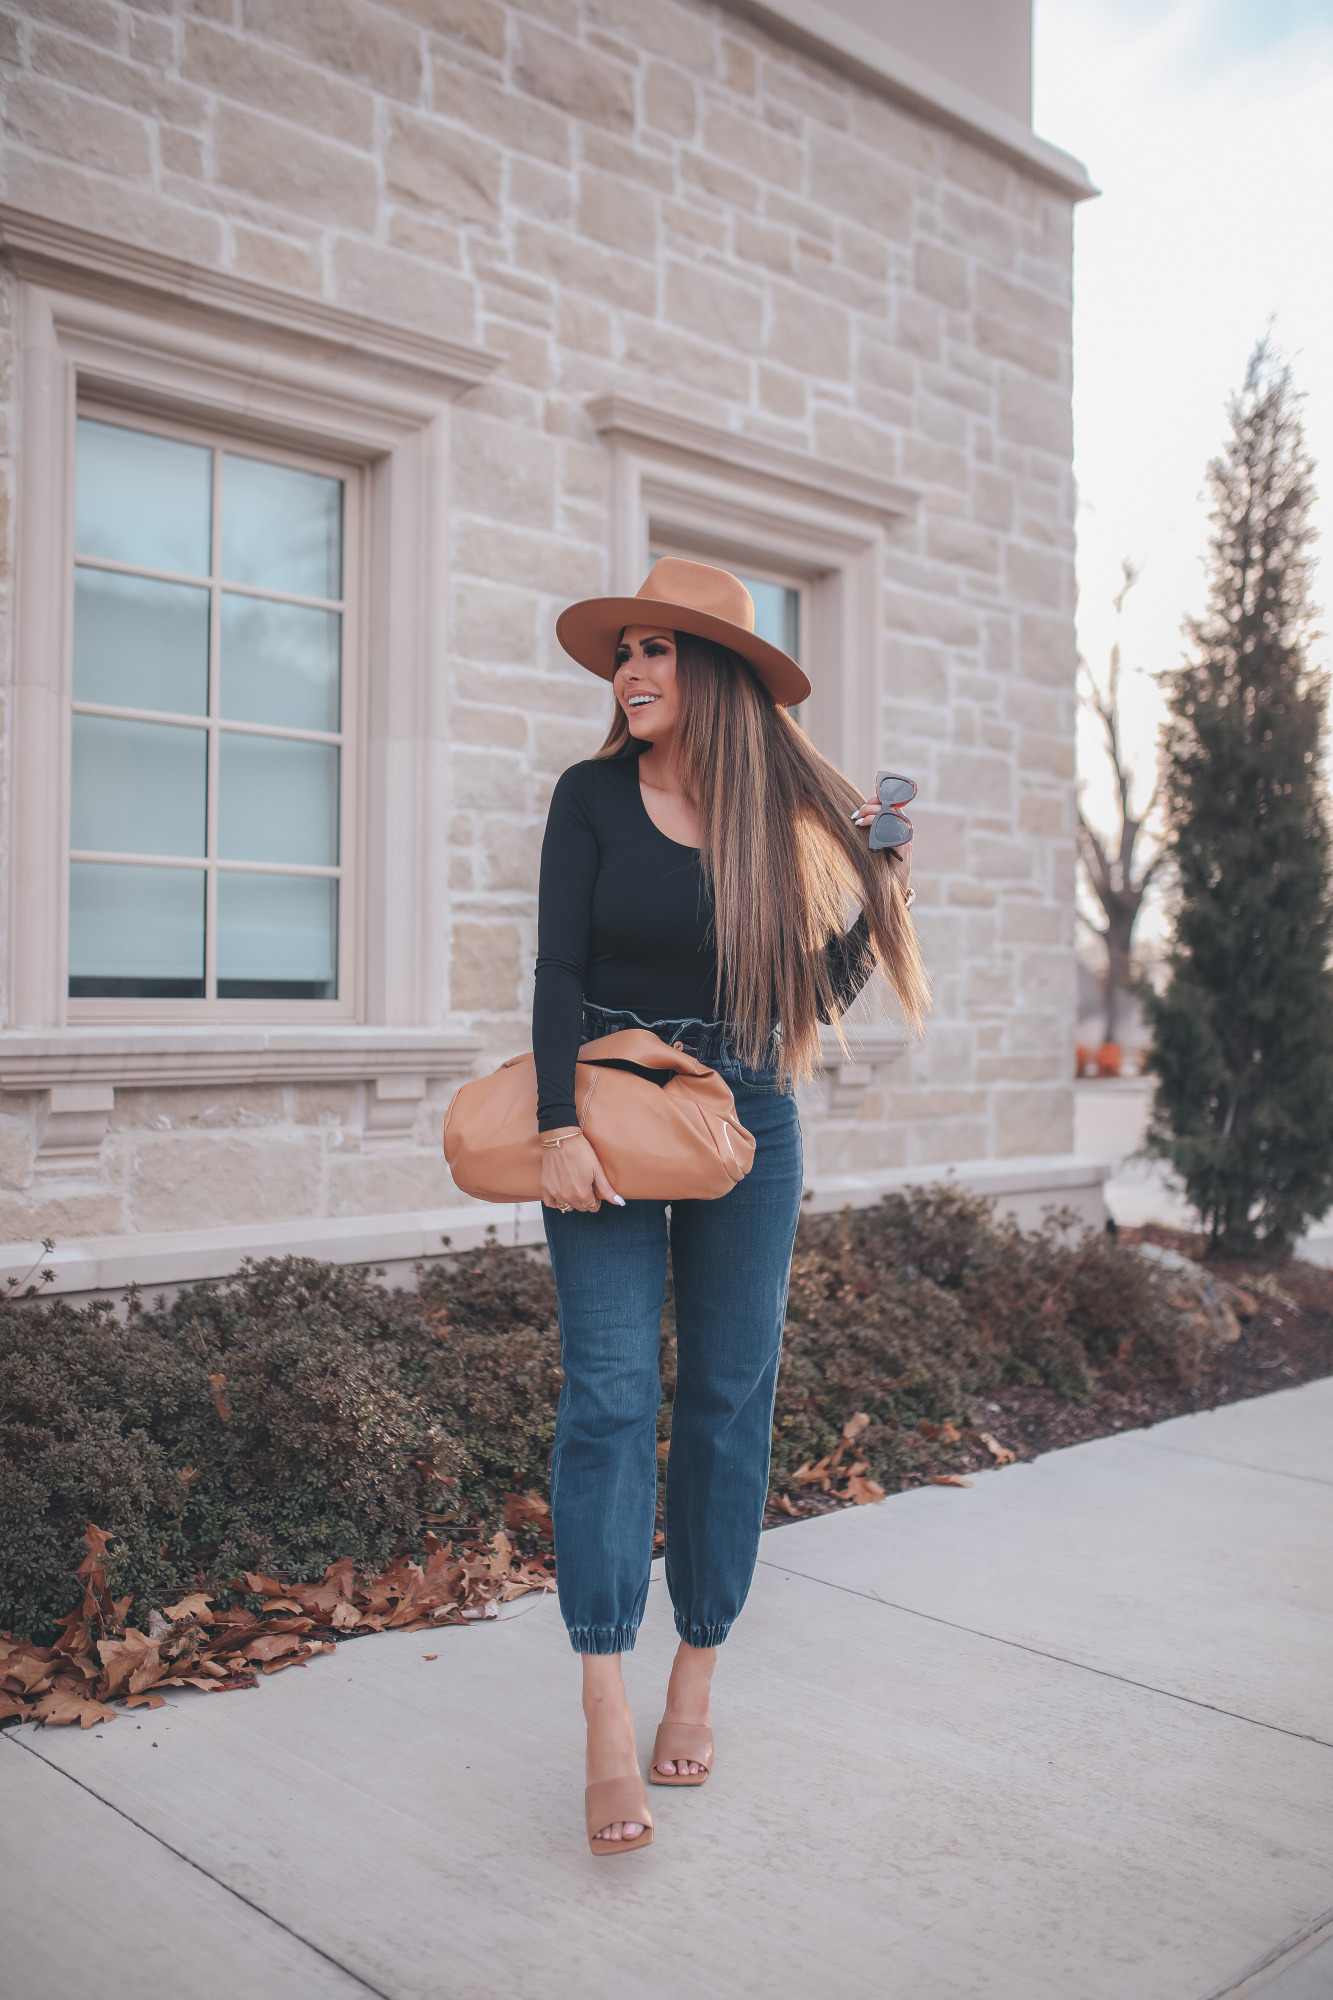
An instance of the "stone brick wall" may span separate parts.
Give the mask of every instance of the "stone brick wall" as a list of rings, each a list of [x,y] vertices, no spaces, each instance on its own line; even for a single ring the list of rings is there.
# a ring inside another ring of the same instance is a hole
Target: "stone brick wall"
[[[6,138],[0,199],[106,234],[491,348],[504,364],[455,408],[452,451],[452,1015],[498,1058],[526,1044],[541,816],[556,775],[600,740],[608,695],[558,653],[552,623],[564,601],[606,587],[610,541],[608,459],[586,407],[610,389],[915,485],[922,503],[887,555],[881,740],[865,745],[865,782],[880,760],[918,775],[917,911],[937,994],[926,1043],[879,1075],[854,1116],[833,1116],[811,1094],[810,1163],[816,1174],[1065,1150],[1071,1145],[1073,1002],[1073,493],[1070,464],[1070,199],[1038,178],[704,0],[37,0],[0,6],[0,70]],[[101,1229],[204,1225],[211,1159],[240,1144],[273,1149],[253,1213],[392,1209],[447,1200],[424,1119],[416,1153],[351,1157],[360,1114],[352,1097],[307,1115],[290,1092],[252,1105],[212,1093],[217,1109],[118,1108],[97,1196],[67,1195]],[[155,1119],[171,1118],[176,1176],[199,1200],[155,1194],[145,1138]],[[43,1203],[35,1189],[0,1199],[0,1235],[28,1235]]]

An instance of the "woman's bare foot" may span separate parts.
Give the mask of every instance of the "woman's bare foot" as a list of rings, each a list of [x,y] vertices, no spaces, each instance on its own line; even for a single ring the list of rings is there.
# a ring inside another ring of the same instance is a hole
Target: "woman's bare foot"
[[[664,1714],[664,1722],[709,1726],[711,1722],[710,1709],[710,1687],[717,1656],[717,1648],[696,1649],[681,1641],[672,1667]],[[655,1768],[664,1775],[695,1776],[706,1772],[707,1766],[693,1760],[681,1759],[675,1762],[665,1760]]]
[[[586,1780],[588,1784],[639,1774],[633,1721],[623,1685],[620,1655],[584,1655],[583,1660],[583,1705],[587,1729]],[[633,1839],[643,1831],[642,1823],[617,1821],[600,1829],[595,1837],[608,1840]]]

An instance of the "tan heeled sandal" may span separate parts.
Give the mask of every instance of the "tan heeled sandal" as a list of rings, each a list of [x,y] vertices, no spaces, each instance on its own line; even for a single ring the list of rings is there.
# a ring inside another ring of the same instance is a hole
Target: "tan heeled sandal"
[[[604,1857],[625,1853],[651,1844],[653,1837],[653,1821],[648,1807],[642,1779],[637,1772],[631,1776],[610,1779],[589,1784],[585,1790],[585,1815],[590,1848],[595,1857]],[[611,1840],[597,1837],[598,1829],[618,1822],[639,1824],[643,1830],[639,1835],[628,1839]]]
[[[714,1753],[714,1741],[711,1729],[708,1725],[692,1725],[664,1720],[657,1731],[649,1773],[649,1783],[668,1786],[702,1786],[710,1774]],[[678,1764],[683,1761],[701,1763],[705,1768],[700,1774],[666,1774],[659,1771],[660,1763],[671,1762]]]

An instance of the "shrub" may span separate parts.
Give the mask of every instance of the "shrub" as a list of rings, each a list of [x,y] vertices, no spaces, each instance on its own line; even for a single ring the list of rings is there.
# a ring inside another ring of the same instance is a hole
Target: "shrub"
[[[368,1569],[420,1548],[429,1527],[491,1529],[509,1491],[546,1490],[560,1375],[555,1289],[549,1267],[526,1252],[493,1245],[423,1270],[418,1292],[388,1291],[358,1271],[294,1258],[248,1265],[232,1280],[195,1285],[122,1321],[106,1303],[0,1302],[0,1626],[45,1642],[80,1596],[73,1575],[89,1520],[113,1536],[107,1577],[140,1626],[153,1606],[258,1569],[310,1581],[343,1556]],[[921,1420],[968,1422],[973,1399],[1004,1382],[1040,1382],[1068,1397],[1086,1397],[1100,1368],[1132,1366],[1183,1380],[1197,1366],[1197,1332],[1165,1303],[1163,1277],[1129,1249],[1055,1225],[1029,1235],[993,1218],[987,1203],[944,1188],[889,1198],[873,1211],[803,1221],[798,1237],[775,1425],[774,1484],[781,1489],[803,1460],[823,1457],[854,1413],[872,1420],[857,1445],[873,1477],[891,1484],[919,1469],[908,1440]],[[669,1301],[664,1323],[662,1432],[668,1431],[675,1365]]]
[[[1132,1250],[1097,1232],[1074,1233],[1072,1216],[1052,1217],[1041,1230],[1023,1233],[1011,1219],[996,1219],[990,1201],[943,1186],[888,1196],[874,1209],[802,1221],[795,1253],[775,1422],[774,1485],[780,1487],[805,1460],[819,1460],[832,1449],[847,1418],[862,1412],[872,1420],[856,1446],[875,1480],[889,1484],[918,1469],[908,1440],[920,1422],[966,1424],[975,1420],[975,1400],[1009,1383],[1040,1384],[1067,1398],[1084,1401],[1096,1388],[1095,1368],[1133,1353],[1137,1369],[1179,1381],[1192,1378],[1199,1361],[1199,1333],[1166,1303],[1163,1277]]]
[[[0,1583],[0,1625],[31,1633],[76,1602],[71,1556],[89,1519],[117,1537],[107,1571],[113,1592],[133,1599],[131,1616],[143,1622],[150,1604],[206,1581],[220,1583],[247,1569],[276,1569],[309,1579],[348,1553],[360,1564],[383,1564],[404,1536],[418,1543],[442,1482],[459,1478],[461,1457],[435,1412],[412,1394],[393,1335],[404,1305],[359,1274],[291,1258],[251,1267],[233,1282],[188,1287],[169,1305],[136,1314],[124,1325],[102,1304],[77,1311],[59,1303],[10,1306],[0,1316],[0,1531],[6,1559]]]

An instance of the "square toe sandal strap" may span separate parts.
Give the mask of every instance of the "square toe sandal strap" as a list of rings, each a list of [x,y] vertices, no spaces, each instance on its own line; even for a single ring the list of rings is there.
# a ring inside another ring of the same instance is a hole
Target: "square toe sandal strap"
[[[630,1822],[651,1829],[653,1822],[642,1777],[635,1775],[596,1782],[585,1787],[585,1806],[587,1829],[590,1839],[604,1827],[616,1823]]]
[[[665,1762],[693,1761],[710,1770],[714,1752],[714,1742],[711,1728],[706,1725],[694,1725],[664,1721],[657,1730],[652,1759],[653,1770]]]

